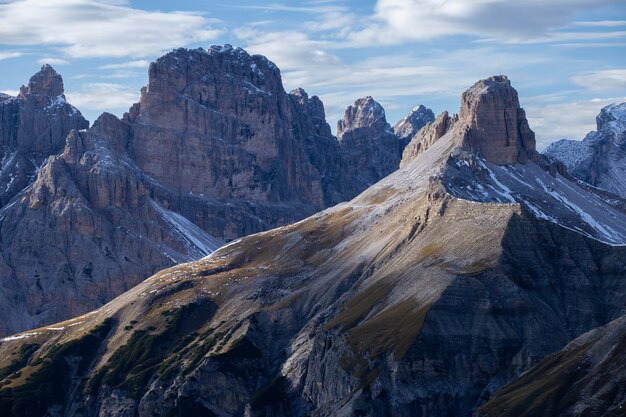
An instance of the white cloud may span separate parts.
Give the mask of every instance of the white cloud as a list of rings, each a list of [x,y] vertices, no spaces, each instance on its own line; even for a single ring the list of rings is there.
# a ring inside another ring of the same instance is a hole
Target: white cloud
[[[18,90],[2,90],[0,93],[6,94],[14,97],[18,95],[19,95],[20,91]]]
[[[537,149],[542,150],[554,141],[563,138],[576,139],[580,140],[589,132],[596,129],[595,118],[603,107],[613,103],[626,101],[626,97],[619,97],[615,98],[598,98],[590,100],[580,101],[568,103],[531,103],[525,107],[530,126],[537,133]]]
[[[23,55],[23,53],[14,51],[0,51],[0,61],[19,57]]]
[[[547,43],[570,42],[586,42],[602,40],[622,40],[626,38],[626,31],[592,32],[549,32],[541,36],[529,37],[511,37],[506,39],[487,38],[477,42],[499,42],[503,43],[523,45]]]
[[[113,113],[119,113],[119,110],[126,110],[139,99],[139,92],[120,84],[110,83],[88,83],[81,86],[81,91],[66,92],[67,101],[81,110],[88,110],[109,111]]]
[[[408,41],[425,41],[444,36],[457,35],[466,35],[503,41],[529,42],[535,39],[540,39],[553,30],[565,26],[571,17],[583,11],[600,7],[612,3],[617,4],[621,0],[531,0],[521,1],[499,0],[409,0],[378,0],[373,15],[368,18],[363,28],[349,34],[349,41],[354,45],[360,46],[397,44]]]
[[[47,45],[58,46],[62,52],[72,57],[140,57],[158,54],[165,50],[195,42],[204,42],[215,38],[221,31],[213,27],[219,23],[214,19],[209,19],[201,15],[183,12],[164,12],[140,10],[130,7],[126,1],[81,0],[13,0],[0,4],[0,43],[7,45]]]
[[[37,63],[41,64],[60,65],[66,65],[70,63],[66,60],[59,58],[45,57],[38,60],[37,59]]]
[[[100,66],[99,69],[105,69],[103,70],[112,69],[122,69],[135,68],[146,69],[149,67],[150,61],[144,60],[133,60],[135,61],[124,62],[115,64],[111,64]]]
[[[626,69],[611,69],[609,70],[600,70],[576,75],[570,78],[572,82],[585,88],[590,91],[614,91],[620,89],[626,89]]]
[[[533,65],[546,65],[547,57],[534,53],[522,55],[488,46],[454,50],[413,50],[369,57],[362,57],[348,61],[336,54],[337,43],[325,40],[316,40],[301,32],[278,32],[266,33],[250,28],[242,28],[237,33],[248,45],[247,50],[267,56],[281,68],[285,89],[304,87],[311,94],[319,95],[325,105],[329,122],[341,117],[345,108],[357,98],[370,94],[385,106],[391,122],[420,102],[426,105],[438,99],[458,103],[461,93],[479,79],[498,74],[512,75],[514,82],[521,81],[526,68]],[[409,102],[405,109],[399,104]],[[459,111],[457,105],[449,111]],[[537,83],[533,76],[530,82]]]
[[[108,79],[126,79],[140,77],[145,76],[145,73],[135,71],[125,70],[118,70],[111,73],[106,74],[101,76],[101,78]]]
[[[574,22],[574,26],[591,27],[613,27],[626,26],[626,21],[624,20],[614,21],[616,20],[604,20],[602,21],[582,21]]]

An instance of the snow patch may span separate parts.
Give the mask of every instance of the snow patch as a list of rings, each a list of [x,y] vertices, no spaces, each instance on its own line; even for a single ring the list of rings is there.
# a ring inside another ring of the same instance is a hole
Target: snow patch
[[[40,332],[34,332],[32,333],[24,333],[12,336],[7,337],[0,339],[0,342],[10,341],[23,339],[35,336],[41,334]]]
[[[160,215],[166,223],[172,227],[175,232],[180,236],[185,243],[190,255],[190,260],[196,260],[210,254],[223,245],[223,242],[216,238],[212,237],[182,215],[166,209],[158,204],[154,200],[150,200],[151,205]]]

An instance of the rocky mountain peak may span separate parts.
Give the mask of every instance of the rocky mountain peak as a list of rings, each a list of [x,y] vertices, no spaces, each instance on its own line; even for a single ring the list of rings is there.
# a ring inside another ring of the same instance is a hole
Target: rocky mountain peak
[[[467,126],[463,142],[465,146],[476,152],[489,161],[498,164],[509,164],[519,162],[523,163],[536,157],[536,145],[534,132],[530,129],[524,110],[520,107],[517,93],[506,76],[500,75],[478,81],[462,95],[461,111],[460,116]]]
[[[130,121],[137,121],[143,124],[150,124],[165,128],[184,131],[190,129],[205,131],[208,127],[203,120],[197,120],[194,116],[192,121],[195,126],[189,126],[189,114],[185,112],[173,112],[174,108],[188,106],[193,113],[204,112],[208,109],[222,113],[227,116],[238,115],[249,102],[263,102],[265,106],[270,106],[285,98],[279,69],[265,57],[258,55],[251,55],[243,49],[226,45],[210,47],[207,51],[201,48],[193,49],[179,48],[168,53],[151,63],[149,70],[148,85],[142,91],[140,103],[132,108],[129,114]]]
[[[386,120],[385,112],[382,106],[370,96],[366,96],[357,100],[346,109],[343,119],[338,121],[337,126],[337,134],[340,139],[346,132],[361,128],[376,128],[386,130],[391,129]]]
[[[411,140],[403,150],[402,159],[400,163],[400,167],[403,167],[431,146],[438,140],[447,133],[458,120],[458,115],[450,116],[446,110],[433,121],[427,124],[423,127],[413,136]]]
[[[621,142],[626,141],[626,102],[622,103],[616,103],[604,107],[596,118],[597,128],[598,132],[603,131],[612,134],[617,142]]]
[[[46,105],[50,98],[58,97],[63,95],[64,91],[63,78],[48,63],[42,66],[41,70],[32,76],[27,86],[21,86],[19,98],[25,99],[33,96],[44,100]]]
[[[402,140],[405,139],[409,140],[424,126],[429,123],[432,123],[435,119],[434,112],[423,105],[419,105],[414,108],[411,111],[406,117],[396,123],[396,124],[393,128],[394,133]]]
[[[308,93],[303,88],[298,88],[293,90],[289,93],[289,97],[296,107],[300,114],[305,115],[310,118],[313,125],[315,134],[328,138],[332,138],[332,133],[330,127],[326,121],[325,108],[318,96],[309,97]]]
[[[325,120],[325,110],[322,101],[316,96],[309,97],[308,93],[302,88],[298,88],[293,90],[289,93],[290,99],[294,102],[299,106],[303,106],[305,111],[306,112],[315,118]]]
[[[567,139],[563,139],[553,143],[545,149],[543,153],[562,162],[566,166],[569,173],[581,180],[593,185],[624,197],[626,196],[626,184],[623,179],[623,173],[626,168],[626,160],[623,149],[626,142],[626,102],[619,104],[612,104],[603,108],[596,118],[597,131],[589,132],[582,141]]]
[[[22,86],[17,99],[6,96],[0,96],[0,207],[4,206],[17,194],[34,180],[35,174],[45,159],[63,149],[66,137],[72,129],[86,129],[89,125],[80,112],[65,100],[62,77],[49,65],[44,65],[41,70],[31,77],[27,86]]]

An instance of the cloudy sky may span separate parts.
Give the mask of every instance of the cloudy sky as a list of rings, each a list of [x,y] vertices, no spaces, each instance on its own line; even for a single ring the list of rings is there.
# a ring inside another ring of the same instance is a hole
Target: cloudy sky
[[[176,1],[154,0],[0,0],[0,90],[13,95],[43,63],[50,63],[64,76],[67,98],[92,121],[104,110],[120,115],[138,98],[140,87],[146,83],[148,63],[173,48],[229,43],[266,56],[280,66],[286,90],[300,87],[321,97],[326,106],[328,120],[332,127],[348,105],[361,96],[370,95],[383,104],[392,125],[413,107],[422,103],[438,113],[444,110],[458,112],[460,94],[478,79],[497,74],[507,74],[520,95],[541,148],[554,139],[565,137],[580,139],[595,126],[595,116],[605,104],[626,101],[626,2],[622,0],[321,0],[258,3],[253,0]]]

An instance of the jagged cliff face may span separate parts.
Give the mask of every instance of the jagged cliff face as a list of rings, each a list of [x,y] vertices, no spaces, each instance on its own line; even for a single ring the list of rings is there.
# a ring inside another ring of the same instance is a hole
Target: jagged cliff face
[[[510,82],[506,76],[495,76],[478,82],[463,94],[460,117],[467,126],[465,145],[478,153],[488,161],[498,164],[523,163],[536,157],[536,145],[534,133],[529,127],[524,110],[520,107],[517,92],[511,88]]]
[[[529,126],[524,111],[520,106],[517,93],[506,76],[494,76],[476,83],[462,95],[460,114],[451,116],[445,111],[414,134],[403,152],[401,166],[405,165],[454,128],[456,143],[466,151],[474,153],[489,162],[500,165],[523,163],[532,160],[543,165],[546,163],[537,155],[534,133]]]
[[[404,148],[400,165],[401,167],[406,165],[433,144],[450,130],[453,125],[458,121],[458,116],[454,116],[450,117],[447,111],[445,111],[433,121],[427,124],[413,135],[408,145]]]
[[[348,154],[346,163],[356,171],[370,185],[397,169],[403,149],[403,144],[393,132],[387,121],[383,107],[370,96],[358,100],[346,109],[343,119],[337,122],[337,136],[342,148]]]
[[[293,131],[296,115],[289,97],[283,89],[278,68],[262,56],[251,56],[241,49],[214,47],[209,50],[182,51],[164,56],[150,66],[148,87],[142,91],[141,102],[128,114],[134,133],[131,148],[135,162],[145,173],[166,187],[177,192],[190,192],[222,199],[244,199],[260,203],[301,204],[310,212],[324,208],[324,198],[318,173],[310,163],[300,138],[295,136]]]
[[[562,161],[572,175],[590,184],[604,189],[626,198],[626,184],[623,173],[626,166],[626,103],[607,105],[596,118],[597,131],[591,132],[581,141],[563,139],[552,144],[543,153]]]
[[[67,134],[73,129],[87,129],[88,123],[77,109],[66,102],[65,98],[62,78],[52,67],[46,65],[30,79],[28,86],[22,86],[18,97],[0,95],[0,208],[4,206],[20,191],[30,184],[34,179],[36,171],[47,157],[62,150]]]
[[[296,224],[238,239],[202,260],[162,271],[97,311],[56,325],[4,339],[0,345],[0,412],[18,415],[48,410],[67,416],[198,415],[293,416],[468,416],[495,391],[580,334],[622,316],[626,290],[626,212],[618,205],[533,162],[500,165],[465,147],[466,127],[458,122],[403,167],[350,201],[326,210]],[[57,381],[53,395],[43,389],[52,373]],[[34,393],[42,398],[37,404],[20,400]],[[498,156],[510,159],[520,152],[513,146],[510,154]]]
[[[496,416],[513,416],[520,417],[544,415],[575,416],[623,416],[626,408],[626,348],[626,316],[622,316],[606,325],[589,332],[571,342],[562,350],[548,356],[522,377],[498,391],[496,395],[475,414],[479,417]]]
[[[279,69],[266,58],[227,46],[193,50],[177,49],[150,65],[148,85],[143,89],[140,102],[132,106],[122,120],[105,113],[90,130],[79,112],[64,101],[62,78],[47,65],[16,98],[1,97],[3,156],[1,181],[14,184],[6,189],[0,215],[0,284],[7,290],[0,294],[0,334],[4,335],[64,319],[96,308],[162,268],[203,257],[224,241],[293,222],[322,209],[350,198],[398,167],[399,153],[387,154],[387,142],[395,142],[395,136],[385,133],[384,141],[374,134],[378,132],[378,120],[362,120],[358,127],[364,134],[352,131],[350,140],[341,144],[330,132],[321,101],[300,89],[288,94],[283,89]]]
[[[51,322],[58,317],[69,317],[96,308],[144,279],[147,271],[152,272],[178,262],[188,261],[205,255],[222,244],[181,216],[166,209],[151,197],[143,175],[126,153],[125,148],[129,135],[129,127],[112,115],[103,114],[89,131],[71,131],[61,154],[51,156],[38,172],[35,181],[0,212],[1,279],[4,290],[0,296],[1,332],[5,334]]]
[[[393,128],[394,134],[406,145],[421,128],[435,120],[435,116],[431,109],[429,109],[422,105],[418,105],[417,107],[413,108],[409,115],[396,123]]]

